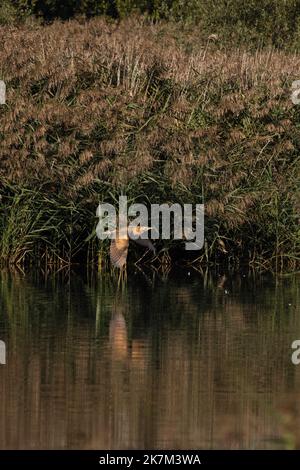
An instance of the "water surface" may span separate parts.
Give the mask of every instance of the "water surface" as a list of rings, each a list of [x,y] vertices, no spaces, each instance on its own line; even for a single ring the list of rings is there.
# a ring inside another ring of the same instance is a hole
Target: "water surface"
[[[138,273],[130,275],[126,286],[117,292],[115,282],[108,276],[86,276],[68,272],[49,276],[2,272],[0,276],[0,340],[6,341],[7,363],[0,366],[0,449],[117,449],[180,448],[209,449],[300,448],[300,367],[291,363],[291,343],[300,337],[300,298],[299,277],[275,279],[269,276],[260,277],[248,274],[225,276],[189,272],[167,276]]]

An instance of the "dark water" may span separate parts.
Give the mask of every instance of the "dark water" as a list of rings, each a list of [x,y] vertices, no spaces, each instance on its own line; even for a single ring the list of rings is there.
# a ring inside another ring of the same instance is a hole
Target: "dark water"
[[[291,363],[291,343],[300,337],[300,296],[299,277],[277,279],[250,275],[221,277],[195,274],[145,277],[142,273],[130,276],[126,287],[119,292],[109,277],[87,279],[77,274],[64,273],[46,278],[40,276],[1,272],[0,277],[0,340],[6,341],[7,363],[0,366],[0,449],[77,448],[113,449],[122,448],[208,448],[250,449],[255,448],[300,448],[300,367]]]

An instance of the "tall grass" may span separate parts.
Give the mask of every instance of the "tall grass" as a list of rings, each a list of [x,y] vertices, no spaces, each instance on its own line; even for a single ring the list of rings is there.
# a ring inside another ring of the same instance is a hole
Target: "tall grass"
[[[7,86],[7,104],[1,107],[0,202],[1,262],[25,262],[41,259],[51,263],[67,263],[83,257],[96,261],[99,246],[94,235],[96,207],[100,201],[113,202],[120,192],[127,194],[131,201],[168,203],[179,202],[206,203],[206,248],[196,255],[197,263],[227,261],[235,264],[243,260],[254,265],[279,269],[297,269],[300,256],[299,215],[299,129],[300,106],[294,106],[290,98],[291,83],[299,77],[300,56],[267,48],[253,52],[236,48],[227,49],[213,37],[201,41],[196,30],[185,31],[173,24],[153,23],[132,17],[117,24],[101,19],[86,21],[55,22],[48,26],[4,27],[0,29],[0,39],[3,45],[0,53],[1,75]],[[179,244],[171,243],[167,248],[180,248]]]
[[[0,24],[18,23],[30,18],[38,18],[44,21],[51,21],[56,18],[69,19],[75,16],[90,17],[97,15],[105,15],[110,18],[121,19],[135,13],[144,14],[153,21],[161,20],[176,21],[184,27],[191,25],[196,25],[202,39],[212,34],[218,34],[223,42],[256,46],[261,45],[273,45],[284,49],[300,47],[300,0],[217,0],[155,0],[70,0],[62,2],[61,0],[2,0],[0,8]]]

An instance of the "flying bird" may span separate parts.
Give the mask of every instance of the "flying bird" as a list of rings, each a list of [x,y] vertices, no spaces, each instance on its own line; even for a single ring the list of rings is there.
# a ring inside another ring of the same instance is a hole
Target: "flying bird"
[[[111,239],[110,252],[110,260],[113,266],[122,269],[126,264],[128,252],[130,238],[134,237],[133,241],[138,244],[151,251],[156,255],[156,250],[150,239],[135,238],[141,236],[142,234],[151,229],[151,227],[139,226],[131,228],[126,226],[123,228],[116,230],[115,238]]]

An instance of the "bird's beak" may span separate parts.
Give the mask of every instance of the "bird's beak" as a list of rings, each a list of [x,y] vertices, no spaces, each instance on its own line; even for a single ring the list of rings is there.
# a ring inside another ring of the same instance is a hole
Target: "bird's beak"
[[[154,227],[147,227],[148,230],[153,230],[158,233],[160,232]]]

